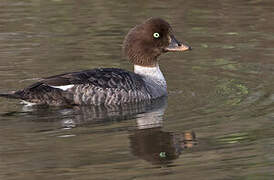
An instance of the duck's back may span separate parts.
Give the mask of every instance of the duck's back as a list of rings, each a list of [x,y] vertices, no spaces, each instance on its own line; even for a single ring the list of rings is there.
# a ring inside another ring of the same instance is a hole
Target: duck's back
[[[113,68],[100,68],[102,69],[97,69],[68,73],[50,77],[44,79],[24,89],[14,93],[14,98],[19,98],[27,102],[39,104],[64,105],[68,104],[87,105],[97,105],[104,104],[108,105],[125,103],[130,102],[137,102],[150,99],[151,97],[148,91],[142,76],[125,70]]]

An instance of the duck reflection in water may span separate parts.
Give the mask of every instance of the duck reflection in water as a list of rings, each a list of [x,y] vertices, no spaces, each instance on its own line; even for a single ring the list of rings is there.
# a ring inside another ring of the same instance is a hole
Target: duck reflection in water
[[[37,116],[36,121],[54,121],[61,122],[62,128],[68,128],[68,126],[73,126],[73,127],[97,123],[109,123],[115,121],[120,121],[132,119],[137,119],[141,127],[141,121],[144,120],[145,122],[154,124],[163,121],[158,118],[158,120],[156,115],[161,116],[166,107],[167,103],[167,97],[163,97],[158,99],[141,102],[133,103],[127,103],[119,105],[111,105],[89,106],[77,106],[59,107],[37,106],[23,106],[22,112],[10,112],[3,115],[6,116],[12,116],[18,114],[26,114],[33,116]],[[151,121],[156,119],[156,123]],[[48,117],[46,118],[40,118],[42,117]]]
[[[156,128],[136,130],[129,136],[131,149],[133,154],[138,157],[147,161],[153,164],[165,165],[170,164],[173,160],[177,159],[185,148],[192,148],[196,143],[196,139],[195,134],[193,131],[181,133],[168,132],[162,131],[161,127]]]
[[[153,164],[164,165],[168,165],[174,160],[178,158],[184,149],[192,147],[197,144],[195,133],[193,131],[183,132],[167,132],[162,129],[163,125],[163,116],[165,111],[167,107],[167,98],[165,97],[155,100],[157,101],[135,104],[131,104],[127,106],[123,106],[103,107],[91,110],[85,109],[81,109],[82,113],[79,113],[82,117],[78,119],[87,119],[92,117],[94,119],[101,119],[101,121],[107,121],[115,119],[116,121],[130,119],[136,119],[136,127],[130,130],[129,129],[130,135],[129,136],[130,146],[132,154],[141,159],[143,159]]]
[[[183,132],[167,132],[162,129],[163,125],[163,116],[167,106],[167,98],[163,97],[154,101],[145,102],[141,103],[128,104],[127,106],[115,106],[77,107],[78,112],[76,117],[73,122],[81,122],[85,121],[94,122],[94,120],[102,122],[116,121],[120,121],[130,119],[136,119],[136,127],[129,130],[130,135],[129,136],[130,146],[132,154],[153,164],[160,165],[166,165],[170,164],[174,160],[178,158],[184,149],[192,147],[197,144],[195,133],[193,131]]]
[[[160,165],[166,165],[170,164],[173,160],[178,158],[184,149],[192,147],[197,144],[195,133],[193,131],[185,132],[167,132],[162,130],[163,124],[163,117],[167,104],[164,100],[161,105],[149,112],[144,113],[138,116],[136,120],[137,125],[135,130],[132,130],[129,137],[130,143],[130,147],[133,154],[139,158],[143,159],[153,164]]]
[[[79,106],[59,109],[39,108],[31,113],[38,113],[40,118],[42,113],[54,115],[54,121],[60,121],[62,118],[61,125],[64,128],[70,128],[97,123],[102,123],[106,124],[115,121],[122,121],[132,119],[136,119],[136,125],[134,128],[126,126],[124,130],[129,131],[129,136],[130,146],[132,154],[141,159],[143,159],[153,164],[164,165],[168,165],[174,160],[178,158],[184,149],[193,147],[197,143],[194,131],[182,132],[167,132],[163,130],[163,116],[167,106],[167,98],[163,97],[153,101],[115,106]]]
[[[75,126],[88,123],[107,123],[115,121],[120,121],[132,119],[136,119],[139,128],[142,128],[142,126],[146,126],[144,128],[152,127],[156,126],[159,127],[162,123],[162,116],[166,108],[167,104],[167,97],[163,97],[154,100],[144,101],[144,102],[121,104],[123,105],[111,105],[105,106],[107,105],[95,106],[76,106],[72,108],[62,109],[59,113],[66,116],[67,118],[63,120],[63,126],[66,127],[66,121],[69,121],[75,125]]]

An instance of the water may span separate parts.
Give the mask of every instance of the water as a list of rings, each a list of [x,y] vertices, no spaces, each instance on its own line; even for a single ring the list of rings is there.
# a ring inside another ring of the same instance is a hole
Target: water
[[[40,78],[65,72],[101,67],[117,67],[131,70],[132,66],[121,56],[121,44],[125,35],[130,28],[148,18],[160,16],[170,22],[178,39],[183,40],[193,47],[194,51],[183,53],[171,53],[163,55],[160,63],[168,83],[169,97],[151,104],[142,104],[110,109],[86,107],[70,108],[26,108],[14,100],[0,99],[0,179],[105,179],[253,179],[274,179],[274,157],[274,96],[273,92],[274,48],[274,2],[270,0],[212,1],[148,1],[90,1],[54,0],[50,1],[12,0],[0,0],[0,92],[14,90],[27,86]]]

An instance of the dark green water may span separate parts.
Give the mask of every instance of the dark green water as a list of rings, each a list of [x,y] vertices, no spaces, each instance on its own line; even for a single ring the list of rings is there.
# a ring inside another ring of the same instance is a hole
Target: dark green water
[[[274,176],[274,82],[273,78],[274,66],[274,2],[269,0],[165,1],[108,1],[100,0],[94,1],[82,0],[78,1],[68,0],[0,0],[0,92],[22,88],[32,83],[39,78],[61,73],[99,67],[117,67],[131,70],[132,66],[121,56],[121,44],[125,35],[130,28],[150,17],[161,17],[167,20],[172,26],[177,39],[183,40],[193,47],[193,51],[184,53],[166,54],[161,57],[161,68],[165,75],[168,85],[169,95],[168,100],[161,100],[152,105],[142,105],[117,109],[96,109],[90,107],[74,108],[26,108],[14,100],[0,99],[0,180],[18,179],[23,180],[42,179],[120,179],[186,179],[217,180],[221,179],[272,180]]]

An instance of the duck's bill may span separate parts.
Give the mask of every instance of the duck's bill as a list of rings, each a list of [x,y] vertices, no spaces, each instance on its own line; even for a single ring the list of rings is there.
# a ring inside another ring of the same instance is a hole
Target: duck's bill
[[[190,46],[183,44],[176,40],[177,39],[173,36],[170,36],[170,42],[169,46],[165,48],[165,51],[168,52],[183,51],[192,50],[192,48]]]

